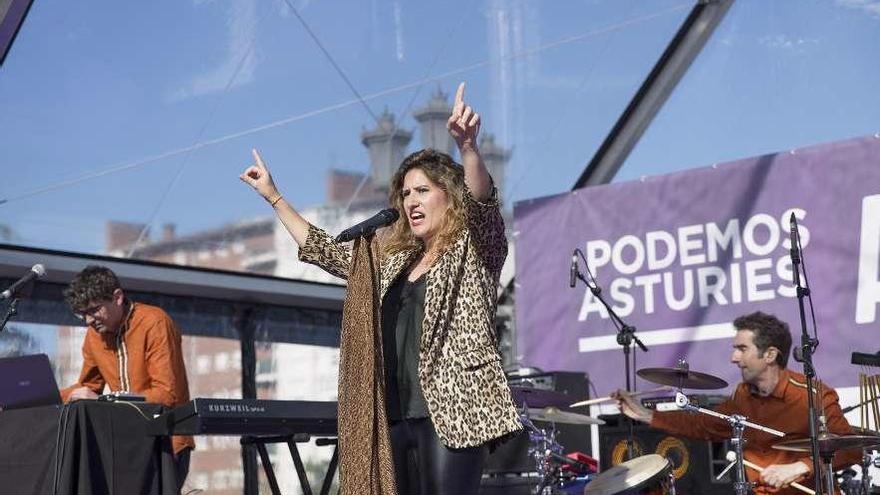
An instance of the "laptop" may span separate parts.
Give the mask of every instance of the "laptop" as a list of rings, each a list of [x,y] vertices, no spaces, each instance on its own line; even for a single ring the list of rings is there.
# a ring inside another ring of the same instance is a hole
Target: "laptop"
[[[58,387],[47,354],[36,354],[16,357],[0,358],[0,410],[19,409],[23,408],[61,404],[61,399]]]

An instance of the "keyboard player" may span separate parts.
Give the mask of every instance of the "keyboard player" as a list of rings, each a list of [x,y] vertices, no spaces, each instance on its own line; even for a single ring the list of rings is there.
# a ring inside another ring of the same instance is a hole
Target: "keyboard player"
[[[157,307],[133,301],[127,297],[114,272],[105,267],[92,265],[78,273],[64,293],[65,299],[75,314],[87,324],[88,328],[82,349],[83,366],[77,383],[60,391],[64,402],[86,399],[96,399],[107,385],[112,392],[127,392],[144,396],[147,402],[162,404],[167,407],[179,406],[189,401],[189,391],[181,345],[181,333],[167,313]],[[189,472],[190,454],[195,447],[192,436],[173,436],[172,440],[179,490]]]

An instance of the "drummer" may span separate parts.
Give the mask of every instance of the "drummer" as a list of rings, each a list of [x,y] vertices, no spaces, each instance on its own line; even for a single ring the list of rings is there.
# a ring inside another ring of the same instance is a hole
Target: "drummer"
[[[804,375],[786,368],[792,343],[791,335],[787,324],[770,314],[757,312],[737,318],[734,322],[735,333],[731,362],[741,369],[742,380],[730,398],[713,409],[723,414],[741,414],[753,422],[787,433],[786,439],[805,438],[809,437],[807,384]],[[750,480],[757,482],[755,493],[800,494],[789,485],[793,482],[812,477],[813,464],[808,453],[777,450],[771,447],[780,440],[769,434],[746,428],[745,459],[764,468],[762,474],[748,467],[745,472]],[[647,409],[624,391],[619,390],[612,395],[617,399],[623,413],[629,417],[674,434],[692,438],[716,441],[722,441],[731,437],[731,426],[725,421],[708,415],[681,411],[661,412]],[[829,432],[842,435],[852,434],[852,430],[841,412],[837,393],[830,387],[815,380],[814,387],[820,391],[821,405]],[[851,465],[860,461],[861,452],[857,450],[838,451],[834,459],[835,470]]]

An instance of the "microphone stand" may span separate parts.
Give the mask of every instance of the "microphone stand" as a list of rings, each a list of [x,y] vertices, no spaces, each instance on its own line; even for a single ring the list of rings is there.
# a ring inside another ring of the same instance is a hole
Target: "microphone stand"
[[[810,295],[810,288],[801,286],[800,271],[801,258],[799,246],[800,239],[794,212],[790,216],[791,230],[791,246],[790,253],[792,264],[793,282],[796,287],[802,333],[801,334],[801,355],[798,361],[802,362],[808,393],[808,417],[814,478],[817,494],[821,495],[826,488],[828,495],[834,494],[832,473],[825,473],[827,487],[820,482],[822,475],[818,440],[819,428],[817,424],[817,411],[815,401],[813,384],[815,376],[815,370],[813,365],[812,356],[818,341],[808,335],[804,301],[804,297]]]
[[[0,333],[4,330],[6,325],[11,318],[17,314],[17,306],[20,299],[17,297],[11,299],[6,311],[6,313],[0,323]]]
[[[622,346],[624,356],[626,391],[631,393],[636,371],[631,369],[630,360],[630,347],[634,341],[643,352],[648,352],[648,348],[644,344],[635,334],[636,328],[625,323],[602,296],[601,290],[592,274],[582,251],[578,248],[574,251],[579,254],[586,267],[592,283],[587,280],[575,265],[575,271],[576,277],[583,282],[606,309],[612,322],[618,330],[617,337],[617,343]],[[628,424],[627,455],[629,460],[634,458],[633,448],[634,444],[634,431],[633,420],[626,417]]]

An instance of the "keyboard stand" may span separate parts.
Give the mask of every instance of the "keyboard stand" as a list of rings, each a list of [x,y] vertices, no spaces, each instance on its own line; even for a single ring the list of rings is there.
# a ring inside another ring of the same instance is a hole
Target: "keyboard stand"
[[[275,443],[287,443],[290,451],[299,480],[303,495],[313,495],[303,463],[296,444],[307,442],[312,438],[310,434],[294,434],[292,435],[270,436],[242,436],[240,441],[241,445],[254,445],[258,452],[273,495],[281,495],[277,480],[267,451],[266,444]],[[334,450],[322,484],[320,495],[328,495],[335,475],[338,461],[338,443],[336,438],[317,438],[315,443],[319,446],[334,445]]]

